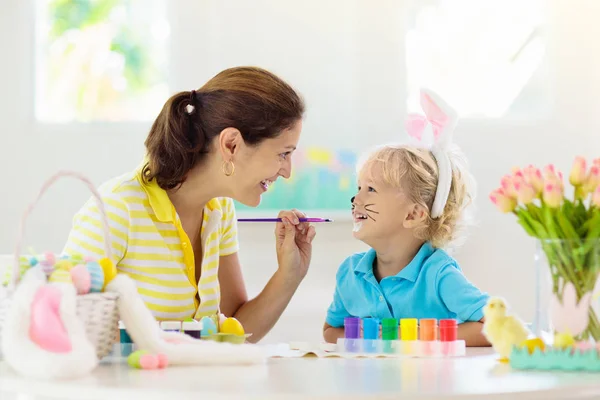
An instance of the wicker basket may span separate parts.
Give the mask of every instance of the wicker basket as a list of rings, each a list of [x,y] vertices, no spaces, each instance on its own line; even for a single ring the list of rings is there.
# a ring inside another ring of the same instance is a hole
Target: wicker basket
[[[87,336],[91,343],[95,346],[97,355],[100,360],[111,352],[118,334],[118,311],[117,304],[118,294],[109,292],[93,293],[77,296],[77,314],[84,324]],[[6,315],[11,303],[11,297],[20,279],[20,254],[26,220],[42,196],[52,184],[62,177],[71,177],[80,180],[89,188],[97,202],[103,221],[105,256],[111,258],[110,235],[108,222],[103,201],[92,183],[85,177],[75,172],[67,171],[61,171],[54,175],[45,183],[34,202],[28,207],[22,217],[15,253],[15,257],[12,274],[8,288],[8,296],[0,302],[0,339]]]

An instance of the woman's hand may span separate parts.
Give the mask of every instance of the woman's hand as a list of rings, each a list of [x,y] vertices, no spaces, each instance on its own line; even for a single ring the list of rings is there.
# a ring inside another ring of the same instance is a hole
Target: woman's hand
[[[311,260],[312,248],[312,241],[316,234],[315,227],[305,222],[301,222],[297,219],[307,216],[303,213],[295,209],[290,211],[281,211],[278,216],[284,222],[278,222],[275,228],[277,257],[280,271],[285,274],[286,278],[293,280],[294,283],[298,283],[303,279],[307,272]]]

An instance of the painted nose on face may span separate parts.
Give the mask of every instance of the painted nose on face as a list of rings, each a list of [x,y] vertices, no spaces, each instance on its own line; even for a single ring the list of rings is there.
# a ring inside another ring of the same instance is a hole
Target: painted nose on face
[[[357,194],[351,198],[351,204],[354,205],[359,205],[363,204],[359,195]]]

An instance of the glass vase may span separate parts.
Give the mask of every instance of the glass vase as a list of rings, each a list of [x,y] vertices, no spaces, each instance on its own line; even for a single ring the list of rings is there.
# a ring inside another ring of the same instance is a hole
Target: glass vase
[[[537,241],[535,257],[536,265],[536,284],[535,293],[536,301],[533,328],[535,334],[539,337],[543,337],[549,334],[553,337],[558,334],[572,335],[575,340],[586,340],[600,343],[600,328],[598,298],[600,287],[597,283],[600,271],[600,239],[549,239]]]

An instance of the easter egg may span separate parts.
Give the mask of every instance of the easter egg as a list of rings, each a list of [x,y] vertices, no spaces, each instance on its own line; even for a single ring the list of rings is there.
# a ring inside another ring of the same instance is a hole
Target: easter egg
[[[220,329],[220,333],[232,334],[241,336],[245,334],[244,330],[241,324],[237,319],[233,318],[228,318],[221,324]]]
[[[31,267],[33,267],[37,265],[38,263],[38,261],[36,257],[31,257],[29,261]]]
[[[70,258],[73,263],[75,264],[79,264],[83,262],[84,260],[82,255],[78,253],[73,253]]]
[[[158,368],[166,368],[168,365],[168,359],[166,355],[161,353],[160,353],[156,355],[156,356],[158,360]]]
[[[72,269],[73,268],[73,264],[71,261],[64,259],[60,259],[62,260],[58,260],[54,265],[54,269],[62,269],[68,271]]]
[[[71,278],[76,289],[78,294],[85,294],[89,293],[91,286],[91,275],[88,270],[84,264],[78,264],[70,270]]]
[[[149,354],[145,354],[141,356],[139,360],[139,364],[142,369],[157,369],[159,365],[159,361],[157,357],[153,355]]]
[[[91,261],[86,264],[86,267],[91,277],[91,285],[90,292],[102,292],[104,285],[104,273],[102,268],[96,261]]]
[[[201,332],[202,337],[214,335],[214,334],[218,333],[217,327],[214,321],[209,317],[204,317],[200,320],[203,325]]]
[[[112,281],[117,274],[117,270],[116,267],[112,261],[108,258],[104,257],[98,261],[98,263],[101,267],[103,271],[104,277],[104,286]]]
[[[55,264],[56,258],[55,260],[55,255],[51,252],[46,252],[47,253],[44,253],[42,261],[41,259],[41,264],[43,265],[47,265],[52,266]]]
[[[72,282],[71,275],[69,271],[62,269],[57,269],[50,275],[49,280],[50,282],[59,283],[67,283],[71,284]]]
[[[134,368],[140,368],[140,358],[145,355],[149,353],[148,352],[144,350],[137,350],[129,355],[127,359],[127,361],[128,365]]]

